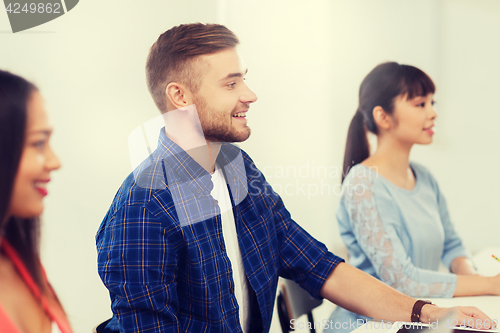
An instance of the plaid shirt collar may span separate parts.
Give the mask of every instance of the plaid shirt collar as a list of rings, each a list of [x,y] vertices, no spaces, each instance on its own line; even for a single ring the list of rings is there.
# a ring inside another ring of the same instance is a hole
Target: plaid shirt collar
[[[153,154],[153,159],[163,161],[168,164],[168,168],[164,169],[162,173],[167,173],[169,177],[169,182],[172,183],[172,181],[185,183],[193,192],[197,196],[210,193],[213,188],[213,184],[211,181],[211,175],[200,165],[184,150],[172,140],[166,136],[165,128],[161,128],[157,149]],[[207,149],[203,146],[195,149]],[[174,180],[170,178],[170,177],[174,176]]]
[[[192,198],[199,202],[203,208],[194,206],[188,210],[184,209],[185,213],[181,219],[181,225],[191,224],[216,214],[212,204],[207,204],[206,199],[210,197],[213,186],[211,175],[184,150],[166,135],[163,127],[159,136],[158,147],[134,172],[136,185],[143,188],[158,190],[169,189],[176,205],[183,205],[187,198]],[[244,161],[241,150],[235,145],[223,143],[216,161],[218,168],[222,169],[231,195],[233,208],[241,202],[248,194],[248,185]],[[206,150],[206,146],[193,149],[192,153],[196,153],[195,149]]]

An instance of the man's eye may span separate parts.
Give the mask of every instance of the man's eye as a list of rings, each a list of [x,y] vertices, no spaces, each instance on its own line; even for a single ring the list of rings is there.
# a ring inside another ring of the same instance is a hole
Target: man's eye
[[[419,104],[416,106],[423,107],[425,106],[425,102],[423,102]]]
[[[229,88],[235,88],[233,87],[237,84],[234,82],[230,83],[227,85]]]

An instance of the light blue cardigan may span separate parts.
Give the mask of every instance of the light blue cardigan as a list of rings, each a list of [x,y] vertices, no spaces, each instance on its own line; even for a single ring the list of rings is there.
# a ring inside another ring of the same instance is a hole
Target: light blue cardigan
[[[470,253],[464,247],[451,222],[446,203],[436,181],[427,169],[420,165],[412,163],[410,165],[416,177],[416,185],[411,191],[396,186],[372,169],[359,164],[351,168],[342,186],[343,192],[337,215],[341,236],[348,249],[350,260],[350,264],[379,279],[394,288],[408,295],[419,298],[432,297],[453,297],[457,279],[455,274],[438,272],[441,261],[448,269],[454,259],[461,256],[470,257]],[[329,319],[335,322],[355,321],[360,318],[369,319],[338,307]],[[332,331],[325,328],[325,332]]]

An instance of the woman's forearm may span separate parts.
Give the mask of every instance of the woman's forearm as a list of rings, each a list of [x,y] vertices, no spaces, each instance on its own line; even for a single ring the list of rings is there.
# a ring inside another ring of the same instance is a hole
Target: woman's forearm
[[[457,286],[453,297],[462,296],[467,296],[490,295],[500,295],[500,274],[492,277],[488,277],[476,275],[457,275]]]

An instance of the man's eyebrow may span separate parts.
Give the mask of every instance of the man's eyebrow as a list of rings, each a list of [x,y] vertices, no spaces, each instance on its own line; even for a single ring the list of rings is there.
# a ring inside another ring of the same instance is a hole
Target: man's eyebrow
[[[222,81],[236,77],[242,77],[247,74],[248,70],[247,68],[244,73],[231,73],[226,76],[219,81]]]

